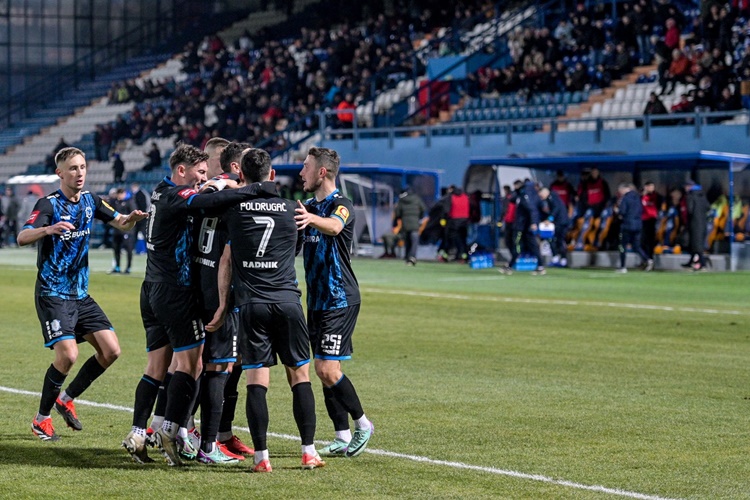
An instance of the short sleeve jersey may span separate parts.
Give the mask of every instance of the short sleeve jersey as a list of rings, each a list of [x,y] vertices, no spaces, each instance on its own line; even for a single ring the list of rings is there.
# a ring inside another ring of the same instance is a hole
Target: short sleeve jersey
[[[81,192],[80,198],[76,203],[69,199],[59,190],[37,201],[23,229],[30,229],[50,226],[62,221],[72,223],[76,228],[61,235],[49,235],[44,237],[39,248],[37,263],[38,271],[36,288],[39,296],[55,296],[67,300],[79,300],[87,297],[89,276],[88,255],[90,237],[95,218],[107,223],[117,218],[118,214],[110,205],[95,194],[85,191]]]
[[[190,186],[177,186],[166,176],[156,187],[152,193],[149,223],[147,233],[147,248],[148,256],[145,277],[145,281],[164,283],[187,287],[192,285],[190,252],[193,242],[192,218],[188,209],[190,199],[198,194]]]
[[[194,218],[194,247],[193,256],[196,285],[200,293],[204,310],[215,311],[219,306],[218,283],[218,267],[225,246],[228,240],[228,236],[225,225],[218,216],[207,216],[201,215]],[[224,173],[214,179],[225,179],[238,180],[237,175]]]
[[[233,279],[235,302],[238,306],[248,303],[267,303],[300,302],[301,294],[296,277],[295,264],[295,257],[301,235],[296,226],[294,202],[280,198],[272,181],[252,184],[239,189],[238,192],[245,194],[246,199],[233,207],[226,213],[225,219],[232,251]]]
[[[338,219],[343,225],[342,231],[337,236],[329,236],[309,226],[305,229],[303,254],[307,289],[307,300],[308,310],[327,310],[347,307],[360,303],[360,295],[357,281],[351,266],[350,254],[353,240],[355,219],[352,202],[344,197],[336,190],[320,202],[313,198],[305,202],[308,211],[324,218],[332,217]]]

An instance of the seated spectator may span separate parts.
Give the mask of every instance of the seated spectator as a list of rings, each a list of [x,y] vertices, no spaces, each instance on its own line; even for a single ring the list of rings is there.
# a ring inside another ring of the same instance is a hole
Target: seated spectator
[[[672,60],[668,69],[660,80],[662,87],[660,95],[671,94],[674,90],[676,83],[692,83],[693,79],[691,72],[691,62],[679,48],[672,51]]]
[[[142,171],[150,171],[156,168],[157,170],[161,165],[162,161],[160,152],[156,143],[157,142],[152,142],[151,149],[143,155],[148,159],[147,163],[143,166]]]

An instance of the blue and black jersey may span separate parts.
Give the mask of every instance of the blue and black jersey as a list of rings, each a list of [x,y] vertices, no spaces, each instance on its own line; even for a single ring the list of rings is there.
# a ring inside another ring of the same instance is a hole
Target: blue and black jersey
[[[230,206],[243,198],[232,190],[215,193],[199,195],[191,186],[178,186],[166,176],[156,187],[152,193],[149,223],[147,233],[147,242],[148,258],[144,281],[164,283],[186,287],[194,285],[191,269],[192,265],[193,237],[193,215],[212,215],[204,210]]]
[[[305,229],[303,255],[307,288],[307,302],[308,310],[326,310],[337,309],[359,304],[360,298],[358,283],[351,267],[350,254],[353,240],[355,219],[352,202],[344,197],[336,190],[320,202],[313,198],[305,202],[308,211],[324,218],[332,217],[341,221],[343,228],[337,236],[328,236],[309,226]]]
[[[118,214],[113,208],[98,196],[88,191],[82,191],[78,202],[71,201],[59,190],[38,200],[23,229],[30,229],[50,226],[62,221],[72,223],[76,228],[61,235],[47,235],[42,240],[38,252],[36,293],[40,296],[53,296],[68,300],[80,300],[88,297],[88,284],[89,274],[88,259],[89,241],[95,218],[107,223],[116,218]]]

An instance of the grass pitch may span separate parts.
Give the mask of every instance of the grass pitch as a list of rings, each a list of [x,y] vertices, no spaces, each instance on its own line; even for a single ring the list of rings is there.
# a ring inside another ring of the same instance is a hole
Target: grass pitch
[[[136,257],[136,272],[130,276],[108,276],[109,252],[92,252],[91,292],[116,326],[122,347],[122,358],[80,398],[110,407],[77,406],[85,431],[73,434],[52,412],[61,442],[44,444],[31,435],[30,425],[39,397],[9,390],[37,392],[53,355],[43,347],[33,303],[35,253],[24,250],[0,250],[0,294],[3,298],[0,332],[0,497],[144,497],[377,498],[750,498],[748,451],[750,324],[748,273],[632,273],[617,276],[610,271],[550,270],[548,276],[534,277],[525,272],[503,277],[495,270],[472,270],[465,266],[423,262],[411,269],[399,261],[355,260],[354,265],[364,295],[355,341],[355,357],[344,365],[377,429],[368,452],[355,459],[332,459],[324,469],[299,471],[299,445],[291,408],[291,396],[280,368],[274,370],[268,397],[271,418],[269,447],[275,472],[265,475],[249,475],[247,464],[219,469],[194,465],[178,469],[168,468],[154,452],[157,463],[143,466],[132,463],[119,444],[130,428],[133,394],[146,360],[138,304],[144,257]],[[317,384],[318,440],[330,440],[333,434]],[[235,425],[247,427],[242,384]],[[77,367],[94,351],[84,343]],[[236,431],[248,443],[247,431]]]

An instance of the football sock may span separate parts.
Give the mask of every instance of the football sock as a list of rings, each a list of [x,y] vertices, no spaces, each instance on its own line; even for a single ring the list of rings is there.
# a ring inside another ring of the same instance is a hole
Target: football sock
[[[352,418],[354,420],[360,419],[364,414],[359,398],[353,385],[346,375],[342,375],[341,379],[333,386],[331,388],[336,399]]]
[[[257,450],[267,450],[267,432],[269,421],[268,409],[266,398],[267,388],[261,385],[253,384],[247,385],[246,411],[249,427],[256,452],[256,463],[260,463],[257,459]]]
[[[167,399],[167,390],[173,375],[172,373],[167,372],[161,385],[159,388],[158,395],[156,402],[156,406],[154,409],[154,421],[159,417],[158,426],[152,422],[152,428],[155,430],[161,427],[161,423],[163,422],[163,418],[166,411]]]
[[[139,435],[145,437],[146,437],[146,429],[141,427],[133,426],[132,427],[132,431],[135,435]]]
[[[226,383],[224,391],[224,399],[221,420],[219,427],[219,440],[221,441],[232,438],[232,426],[235,414],[238,396],[238,384],[243,371],[240,364],[235,364]]]
[[[95,380],[105,372],[106,368],[102,367],[93,354],[84,364],[79,371],[76,376],[64,392],[72,399],[79,397],[91,384]]]
[[[135,393],[135,398],[133,419],[132,426],[140,428],[146,428],[148,420],[156,400],[160,385],[159,381],[149,376],[144,374],[138,384]],[[153,427],[154,431],[160,427]]]
[[[300,434],[302,446],[312,445],[314,440],[316,424],[315,403],[312,388],[310,382],[302,382],[295,385],[291,388],[293,395],[293,413]]]
[[[350,428],[345,430],[339,430],[335,431],[335,437],[348,443],[352,440],[352,436]]]
[[[302,454],[316,455],[316,450],[314,445],[302,445],[301,450],[302,448]]]
[[[174,374],[168,388],[167,405],[162,428],[171,436],[176,435],[177,429],[183,423],[187,420],[193,399],[196,394],[196,380],[188,373],[177,371]],[[173,433],[167,429],[168,423],[174,426]]]
[[[61,388],[66,378],[66,375],[60,372],[51,364],[45,375],[38,413],[41,415],[49,416],[56,400],[60,393]]]
[[[201,379],[201,394],[200,398],[201,414],[201,426],[202,442],[201,446],[205,452],[210,452],[204,445],[212,447],[216,439],[221,418],[224,391],[224,387],[229,376],[229,372],[221,372],[209,371],[204,373]]]
[[[177,435],[177,432],[181,429],[178,424],[165,418],[165,419],[162,425],[162,429],[167,435],[169,437],[174,439]]]
[[[364,414],[359,419],[355,420],[355,428],[360,429],[368,429],[372,426],[370,422]]]
[[[340,431],[349,431],[349,425],[348,414],[346,410],[337,400],[332,388],[323,387],[324,401],[329,417],[334,425],[334,429],[337,433]]]
[[[268,451],[267,449],[259,450],[256,449],[254,456],[254,460],[255,466],[264,460],[267,460],[269,456]]]
[[[62,390],[59,395],[58,398],[61,402],[66,403],[67,403],[75,399],[71,397],[67,394],[66,390]]]

